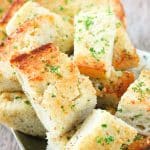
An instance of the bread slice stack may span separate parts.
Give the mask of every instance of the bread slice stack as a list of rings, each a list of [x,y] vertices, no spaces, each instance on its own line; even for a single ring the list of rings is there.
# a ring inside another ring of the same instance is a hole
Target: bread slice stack
[[[97,150],[101,149],[108,150],[119,150],[133,142],[137,134],[137,130],[121,120],[106,111],[107,107],[116,108],[122,96],[132,82],[134,82],[134,74],[128,70],[138,65],[139,59],[135,49],[129,38],[125,28],[125,18],[123,9],[119,0],[101,1],[94,0],[82,1],[77,0],[73,1],[52,1],[48,4],[44,1],[39,0],[39,4],[35,2],[27,2],[15,13],[6,26],[6,32],[8,37],[0,47],[0,64],[1,80],[3,84],[0,84],[1,97],[0,106],[0,121],[7,125],[12,127],[17,130],[31,135],[43,137],[46,132],[48,143],[47,150],[88,150],[92,149]],[[70,57],[69,55],[73,50],[74,46],[74,54]],[[44,4],[50,10],[43,8]],[[26,118],[30,115],[30,119]],[[96,109],[98,107],[101,109]]]
[[[24,90],[31,102],[34,108],[42,123],[44,124],[46,129],[50,132],[52,136],[56,137],[62,135],[73,128],[75,124],[81,123],[96,105],[96,99],[95,90],[92,85],[91,81],[87,77],[81,76],[76,65],[70,60],[66,54],[61,53],[55,45],[51,44],[47,44],[27,54],[23,54],[19,56],[12,59],[11,63],[14,68],[18,78]]]

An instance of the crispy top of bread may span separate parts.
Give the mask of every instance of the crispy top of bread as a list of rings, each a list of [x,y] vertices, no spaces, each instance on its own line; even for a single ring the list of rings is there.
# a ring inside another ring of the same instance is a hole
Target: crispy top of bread
[[[65,54],[59,52],[58,48],[56,47],[52,44],[46,44],[48,45],[41,46],[41,47],[34,50],[27,54],[23,54],[19,56],[14,58],[11,60],[11,64],[19,69],[22,74],[24,74],[31,84],[37,89],[43,89],[42,87],[48,86],[50,81],[55,81],[58,79],[62,77],[68,77],[69,81],[74,84],[78,79],[78,76],[79,72],[77,68],[70,60]],[[74,89],[74,93],[76,93],[77,89]],[[73,92],[72,95],[73,97]]]
[[[80,72],[94,78],[109,78],[111,73],[112,65],[112,61],[113,51],[114,41],[116,33],[116,18],[110,6],[109,5],[105,5],[105,6],[93,9],[86,11],[80,12],[75,18],[75,31],[74,52],[74,58],[80,70]]]
[[[18,29],[16,33],[12,34],[11,37],[7,38],[3,46],[0,47],[0,52],[1,52],[0,56],[2,59],[3,60],[9,60],[13,54],[22,53],[30,51],[38,47],[48,43],[50,42],[55,44],[60,47],[60,50],[64,52],[69,52],[73,45],[73,27],[67,22],[63,21],[63,20],[60,16],[56,15],[58,14],[50,13],[50,15],[45,15],[37,17],[32,20],[29,20],[27,21]],[[60,23],[61,21],[61,25]],[[63,27],[63,31],[62,29]]]
[[[6,32],[9,36],[10,35],[18,29],[20,25],[21,25],[26,21],[34,18],[40,15],[48,15],[50,13],[49,10],[41,6],[37,3],[30,1],[26,3],[15,13],[14,14],[8,23],[6,27]]]

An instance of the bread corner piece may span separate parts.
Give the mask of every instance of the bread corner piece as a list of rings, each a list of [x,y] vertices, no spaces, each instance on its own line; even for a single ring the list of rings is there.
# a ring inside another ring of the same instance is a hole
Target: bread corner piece
[[[15,70],[23,89],[29,98],[40,119],[45,127],[50,132],[52,136],[59,136],[65,133],[73,128],[73,126],[83,121],[96,105],[96,92],[90,80],[86,77],[80,75],[77,67],[70,59],[66,54],[61,53],[55,45],[51,44],[48,44],[34,50],[30,53],[21,55],[11,60],[11,63]]]
[[[1,123],[10,127],[14,129],[22,132],[29,135],[35,136],[44,137],[46,133],[46,131],[38,118],[30,103],[26,97],[22,92],[4,92],[0,94],[0,121]]]
[[[51,12],[47,9],[41,6],[37,3],[33,2],[29,2],[25,3],[15,14],[8,23],[6,27],[6,31],[9,36],[13,39],[15,43],[14,44],[15,49],[24,50],[31,50],[48,43],[53,43],[60,47],[60,51],[68,53],[72,50],[73,46],[73,34],[74,30],[72,25],[67,21],[63,19],[63,17],[55,13]]]
[[[83,11],[78,14],[75,18],[75,30],[74,51],[74,57],[75,61],[79,68],[80,72],[91,77],[96,78],[109,78],[111,74],[112,64],[113,49],[115,36],[116,34],[116,17],[111,8],[109,5],[105,5],[107,6],[102,6],[98,8],[92,9],[87,11]]]
[[[94,110],[90,116],[89,114],[89,116],[82,125],[81,127],[75,134],[67,144],[66,149],[67,150],[80,150],[78,149],[87,150],[92,150],[90,149],[99,150],[101,149],[106,150],[119,150],[121,149],[123,145],[128,145],[132,142],[135,137],[137,133],[137,131],[132,127],[127,124],[121,120],[112,115],[106,111],[104,110],[96,109],[98,110]]]
[[[72,130],[59,137],[53,138],[51,137],[51,133],[48,132],[47,135],[47,139],[48,141],[47,146],[47,150],[66,150],[66,145],[69,141],[76,131],[77,129],[76,128]]]
[[[135,127],[139,132],[140,133],[144,135],[150,135],[150,70],[143,70],[140,75],[138,79],[132,84],[130,86],[127,91],[122,97],[120,102],[118,108],[116,115],[117,116],[128,123]]]
[[[139,57],[134,46],[133,45],[124,26],[120,20],[118,19],[117,18],[116,27],[116,34],[114,46],[113,61],[113,66],[114,66],[116,70],[126,70],[132,68],[137,67],[139,63]]]
[[[100,108],[106,109],[109,108],[117,108],[117,107],[122,95],[124,94],[131,83],[133,83],[135,78],[133,73],[129,71],[116,71],[113,69],[111,74],[111,78],[110,79],[102,80],[91,78],[91,80],[97,92],[97,100],[98,98],[97,107]]]

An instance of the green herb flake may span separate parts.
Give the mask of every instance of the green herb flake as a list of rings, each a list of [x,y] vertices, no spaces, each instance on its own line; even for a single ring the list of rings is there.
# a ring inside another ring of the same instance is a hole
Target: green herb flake
[[[48,64],[46,64],[45,69],[45,70],[49,72],[54,73],[61,77],[60,70],[60,66],[52,66]]]
[[[105,54],[105,51],[103,47],[99,52],[98,51],[97,53],[93,47],[92,46],[89,50],[94,58],[98,61],[99,60],[101,56]]]
[[[64,10],[64,7],[63,6],[59,6],[59,10],[62,11]]]
[[[105,142],[108,144],[112,143],[113,141],[114,143],[114,137],[113,136],[109,136],[105,138]]]
[[[64,106],[61,106],[62,111],[65,112]]]
[[[149,95],[150,91],[150,88],[143,88],[145,87],[145,83],[144,82],[140,82],[138,83],[133,87],[132,88],[133,91],[137,93],[139,93],[139,95],[140,95],[138,99],[141,100],[142,100],[142,99],[145,95],[147,92]]]
[[[121,113],[123,110],[121,109],[116,110]]]
[[[107,10],[108,15],[113,15],[113,12],[110,6],[109,6]]]
[[[51,96],[52,98],[56,97],[56,96],[53,92]]]
[[[134,141],[140,140],[143,139],[143,136],[138,134],[138,135],[135,136]]]
[[[104,138],[98,136],[97,138],[96,136],[96,143],[101,144],[103,143],[104,139]]]
[[[73,111],[75,108],[75,104],[74,104],[70,106]]]
[[[31,105],[30,101],[25,101],[24,103],[31,106]]]
[[[86,30],[90,30],[88,29],[92,26],[90,25],[93,25],[93,18],[91,17],[87,17],[84,22]]]
[[[116,28],[120,28],[121,26],[121,22],[117,22],[116,24]]]
[[[20,96],[16,96],[15,99],[17,100],[23,98]]]
[[[104,143],[109,144],[113,142],[115,141],[113,140],[115,140],[113,136],[101,137],[97,136],[99,137],[96,137],[96,142],[99,144],[103,144]]]
[[[107,128],[107,124],[102,124],[101,127],[103,128]]]

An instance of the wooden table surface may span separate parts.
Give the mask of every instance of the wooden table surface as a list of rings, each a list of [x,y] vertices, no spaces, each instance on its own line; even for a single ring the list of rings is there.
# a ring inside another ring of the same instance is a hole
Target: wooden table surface
[[[150,0],[122,0],[122,1],[124,5],[127,17],[128,31],[132,41],[137,48],[144,50],[150,51],[150,13],[149,9],[150,5]],[[9,129],[1,125],[0,126],[0,150],[19,150],[19,148],[12,134]]]

